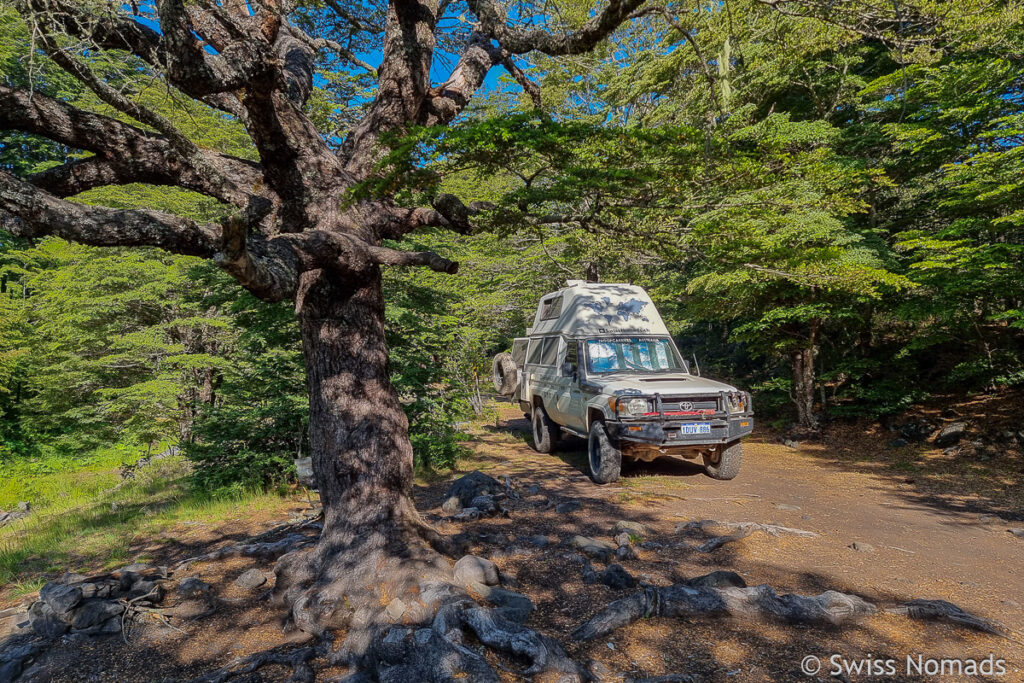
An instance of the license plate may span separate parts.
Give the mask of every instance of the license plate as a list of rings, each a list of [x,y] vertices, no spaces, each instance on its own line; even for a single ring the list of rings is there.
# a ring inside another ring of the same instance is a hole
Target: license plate
[[[711,425],[707,423],[691,423],[689,424],[684,424],[680,425],[680,435],[709,434],[711,433]]]

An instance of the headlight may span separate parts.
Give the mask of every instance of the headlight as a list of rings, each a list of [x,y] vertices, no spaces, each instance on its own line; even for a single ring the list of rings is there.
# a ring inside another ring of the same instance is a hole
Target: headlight
[[[744,392],[730,392],[728,395],[728,405],[730,413],[741,413],[746,411],[749,402],[747,394]]]
[[[619,405],[621,409],[626,413],[635,416],[650,412],[650,403],[647,399],[634,398],[632,399],[620,400]]]

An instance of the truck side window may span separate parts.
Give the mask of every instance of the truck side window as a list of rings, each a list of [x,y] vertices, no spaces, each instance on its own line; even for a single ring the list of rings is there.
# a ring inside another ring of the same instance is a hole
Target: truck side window
[[[544,344],[540,362],[542,365],[553,366],[556,362],[560,338],[556,337],[549,337],[544,340]]]
[[[530,345],[527,363],[532,364],[536,364],[540,362],[542,342],[543,340],[538,339],[530,340]]]
[[[517,365],[522,366],[525,362],[528,343],[528,340],[524,339],[518,339],[513,342],[512,355]]]
[[[541,320],[548,320],[557,318],[561,314],[562,302],[562,296],[557,296],[545,300],[541,302]]]
[[[567,343],[565,361],[569,363],[572,369],[578,369],[578,342],[575,340],[569,340]]]

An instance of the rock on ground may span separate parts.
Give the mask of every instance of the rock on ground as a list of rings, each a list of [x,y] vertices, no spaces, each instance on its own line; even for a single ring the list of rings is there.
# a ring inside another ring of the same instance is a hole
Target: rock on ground
[[[476,583],[492,586],[498,585],[500,581],[498,570],[495,564],[488,559],[473,555],[466,555],[455,563],[454,572],[454,579],[456,583],[463,586]]]
[[[616,550],[616,546],[606,541],[600,540],[578,535],[570,538],[569,545],[592,557],[601,561],[606,561]]]
[[[28,614],[32,630],[37,634],[46,638],[56,638],[68,631],[69,627],[47,603],[40,600],[32,604],[29,609]]]
[[[966,434],[967,426],[965,422],[957,421],[944,426],[935,439],[935,445],[941,448],[952,446],[957,444]]]
[[[49,582],[42,587],[40,591],[40,600],[49,606],[56,614],[61,615],[65,614],[73,609],[82,599],[82,591],[79,587],[66,585],[56,582]]]
[[[693,587],[728,588],[726,587],[744,588],[748,587],[745,581],[740,575],[735,572],[726,570],[720,570],[686,580],[684,584]]]
[[[183,578],[179,581],[176,589],[177,597],[184,599],[193,598],[202,596],[209,592],[211,588],[210,584],[199,579],[198,577],[191,576]]]
[[[601,578],[601,582],[608,587],[619,590],[629,588],[634,588],[637,584],[635,578],[619,564],[610,564],[604,571]]]
[[[446,492],[442,510],[448,514],[456,514],[464,508],[471,507],[474,499],[480,496],[492,496],[496,498],[504,495],[505,489],[496,479],[479,471],[473,471],[455,480]]]
[[[233,583],[240,588],[247,590],[254,590],[264,585],[268,581],[263,572],[257,568],[252,568],[242,573]]]
[[[613,534],[624,533],[633,534],[639,536],[644,536],[647,534],[647,530],[646,526],[638,522],[626,520],[619,520],[614,523],[612,530]]]
[[[72,629],[81,630],[97,626],[108,620],[121,615],[125,610],[124,605],[117,601],[105,600],[101,598],[94,598],[83,602],[81,606],[75,611],[71,624]]]

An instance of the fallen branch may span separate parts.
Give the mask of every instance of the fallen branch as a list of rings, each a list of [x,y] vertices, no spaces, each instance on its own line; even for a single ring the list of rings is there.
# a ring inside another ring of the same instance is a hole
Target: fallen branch
[[[123,599],[118,601],[124,606],[124,610],[121,614],[121,632],[123,641],[127,646],[129,643],[129,632],[128,628],[129,620],[133,618],[140,611],[136,609],[136,603],[140,602],[148,598],[160,595],[161,589],[159,585],[155,585],[150,591],[144,594],[128,600]]]
[[[885,610],[889,613],[901,614],[913,619],[944,621],[976,630],[996,635],[1004,635],[1003,630],[989,621],[966,612],[956,605],[944,600],[937,600],[915,599],[898,607]]]
[[[710,539],[696,549],[701,552],[710,552],[726,544],[746,538],[755,532],[762,532],[772,536],[789,535],[804,537],[817,537],[817,533],[810,531],[771,524],[766,524],[751,522],[721,522],[713,520],[696,521],[677,527],[677,531],[684,530],[697,530],[710,533],[710,529],[717,527],[736,531],[735,533],[717,536]]]
[[[613,602],[574,632],[571,638],[580,641],[603,637],[615,630],[643,618],[654,616],[665,617],[723,616],[768,618],[789,623],[839,625],[877,612],[875,606],[856,596],[829,590],[817,596],[805,596],[793,594],[777,595],[769,585],[741,588],[692,587],[681,584],[666,587],[646,586],[634,595]]]

